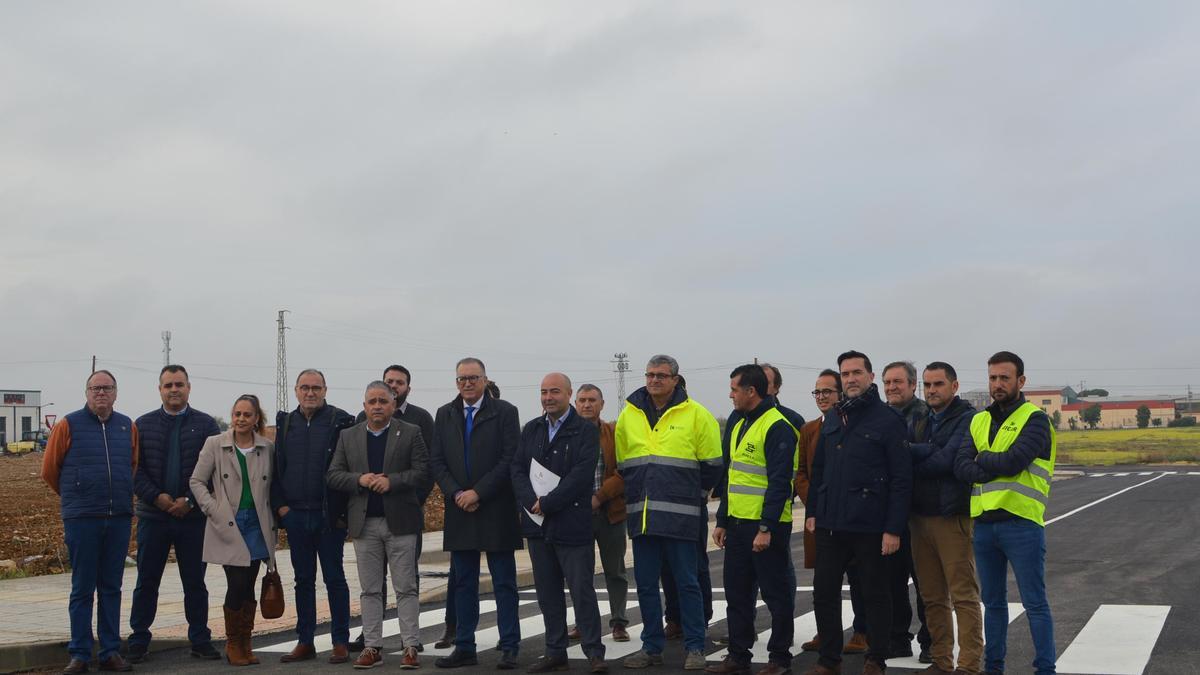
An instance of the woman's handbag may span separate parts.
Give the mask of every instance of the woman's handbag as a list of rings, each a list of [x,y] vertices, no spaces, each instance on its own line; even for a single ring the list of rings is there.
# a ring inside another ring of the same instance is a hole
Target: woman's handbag
[[[281,580],[277,570],[268,570],[263,578],[260,599],[260,610],[264,619],[276,619],[282,616],[285,606],[283,590]]]

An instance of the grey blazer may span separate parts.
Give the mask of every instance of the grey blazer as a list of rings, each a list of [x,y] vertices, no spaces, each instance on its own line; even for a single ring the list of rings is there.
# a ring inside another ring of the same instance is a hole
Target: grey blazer
[[[429,473],[428,452],[419,427],[393,418],[386,432],[387,439],[382,471],[389,479],[391,489],[383,496],[384,510],[389,529],[394,535],[421,534],[425,522],[417,491],[427,484]],[[360,476],[370,472],[367,448],[368,423],[364,421],[341,432],[333,459],[325,477],[330,488],[350,495],[347,514],[350,537],[360,536],[365,522],[370,491],[359,485]]]

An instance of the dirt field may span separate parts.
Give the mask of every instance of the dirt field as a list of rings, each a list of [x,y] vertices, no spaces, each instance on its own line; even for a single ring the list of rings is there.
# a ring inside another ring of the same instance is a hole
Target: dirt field
[[[0,578],[60,573],[68,568],[58,497],[39,477],[43,453],[35,452],[21,456],[0,456],[0,560],[14,560],[19,566],[16,572],[0,571]],[[436,531],[442,528],[443,503],[440,491],[435,487],[426,504],[426,531]],[[135,556],[136,528],[137,522],[135,517],[129,549],[129,556]]]

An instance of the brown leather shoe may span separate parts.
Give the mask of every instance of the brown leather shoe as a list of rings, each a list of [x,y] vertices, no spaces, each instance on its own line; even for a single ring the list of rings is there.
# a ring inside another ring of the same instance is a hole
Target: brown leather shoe
[[[99,671],[124,672],[133,671],[133,666],[129,663],[118,653],[114,653],[108,658],[99,662]]]
[[[884,668],[878,663],[870,659],[866,659],[864,663],[863,672],[862,670],[863,675],[884,675]]]
[[[88,665],[88,661],[73,656],[66,667],[61,671],[63,675],[77,675],[81,673],[87,673],[89,669]]]
[[[609,671],[608,665],[602,657],[594,656],[589,659],[589,672],[594,673],[608,673]]]
[[[768,663],[768,665],[756,671],[755,675],[791,675],[792,672],[790,667],[786,667],[773,663]]]
[[[582,639],[581,631],[579,629],[577,625],[573,625],[568,632],[568,639],[571,641],[576,641]]]
[[[933,664],[918,672],[922,673],[926,673],[930,675],[953,675],[959,671],[950,671],[942,669],[935,664]]]
[[[672,621],[667,621],[664,628],[664,633],[665,639],[671,640],[674,639],[679,639],[683,634],[680,624]]]
[[[830,668],[818,663],[810,667],[808,670],[804,671],[803,675],[840,675],[840,665],[836,668]]]
[[[280,662],[287,663],[299,662],[314,659],[316,655],[314,646],[310,644],[297,644],[290,653],[285,654],[280,657]]]
[[[348,645],[344,644],[334,644],[332,650],[331,654],[328,659],[329,664],[339,664],[348,662],[350,659]]]
[[[417,650],[415,646],[409,646],[404,649],[401,665],[401,669],[411,670],[412,669],[418,669],[420,666],[420,662]]]
[[[843,654],[860,654],[868,652],[868,644],[866,635],[864,633],[854,632],[849,642],[846,643],[843,649]]]
[[[456,628],[454,624],[446,624],[444,630],[443,634],[433,646],[438,649],[443,649],[451,647],[454,643]]]
[[[625,626],[618,625],[613,627],[612,633],[612,637],[615,642],[627,642],[631,639]]]
[[[719,663],[707,665],[704,672],[720,675],[750,675],[751,668],[749,663],[740,663],[731,656],[727,656]]]
[[[806,642],[802,643],[801,648],[802,651],[811,652],[819,651],[820,647],[820,643],[819,634],[818,635],[814,635],[812,639]]]
[[[379,649],[372,647],[365,647],[353,664],[354,669],[369,669],[383,664],[383,659]]]

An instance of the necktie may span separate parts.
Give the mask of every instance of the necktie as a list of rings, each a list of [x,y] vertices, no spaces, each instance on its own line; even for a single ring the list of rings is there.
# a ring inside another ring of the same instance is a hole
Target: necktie
[[[473,429],[473,422],[475,410],[475,406],[466,406],[466,412],[464,446],[464,462],[468,477],[470,476],[470,459],[471,437]]]

